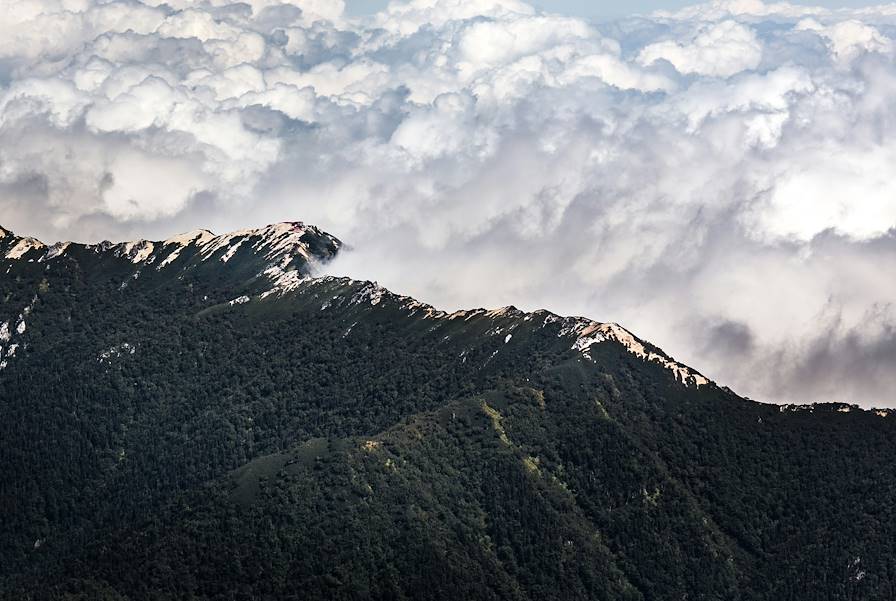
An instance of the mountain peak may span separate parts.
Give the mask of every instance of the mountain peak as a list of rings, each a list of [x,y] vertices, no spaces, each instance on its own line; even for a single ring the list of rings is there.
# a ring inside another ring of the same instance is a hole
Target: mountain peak
[[[308,276],[318,265],[332,258],[342,245],[339,240],[316,227],[297,221],[289,221],[217,235],[206,229],[193,230],[159,241],[141,239],[121,242],[104,241],[92,244],[61,242],[48,246],[35,238],[19,237],[0,227],[0,258],[20,264],[76,260],[83,265],[99,258],[113,257],[129,266],[133,279],[153,273],[160,277],[175,275],[179,278],[186,272],[213,271],[231,281],[238,278],[245,282],[256,281],[264,289],[288,284]],[[227,270],[213,269],[225,264]]]

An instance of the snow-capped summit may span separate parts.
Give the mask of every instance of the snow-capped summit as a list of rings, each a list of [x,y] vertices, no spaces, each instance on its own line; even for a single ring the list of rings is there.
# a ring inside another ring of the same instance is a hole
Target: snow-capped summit
[[[99,260],[108,270],[110,261],[131,272],[131,278],[163,278],[167,276],[182,278],[185,274],[215,271],[218,276],[228,279],[256,280],[260,287],[266,289],[309,276],[322,263],[333,257],[341,246],[339,240],[316,227],[299,222],[281,222],[258,228],[241,230],[219,235],[203,229],[182,233],[160,241],[138,240],[114,243],[109,241],[92,244],[61,242],[49,246],[33,238],[19,237],[0,227],[0,259],[20,264],[77,261],[82,267]],[[226,270],[212,268],[227,264]],[[10,263],[6,270],[15,268]]]

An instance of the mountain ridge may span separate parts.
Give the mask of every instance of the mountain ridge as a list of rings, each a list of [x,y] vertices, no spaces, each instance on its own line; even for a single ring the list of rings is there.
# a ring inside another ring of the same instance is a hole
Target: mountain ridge
[[[245,242],[252,240],[251,248],[271,262],[271,268],[276,267],[285,271],[299,258],[308,263],[327,259],[337,252],[342,242],[316,227],[299,221],[273,223],[265,227],[244,229],[217,235],[206,229],[198,229],[175,235],[164,240],[150,240],[144,239],[116,242],[106,240],[96,243],[82,243],[62,241],[49,245],[35,238],[18,236],[14,232],[0,226],[0,248],[3,258],[36,260],[43,262],[61,257],[71,250],[78,248],[98,252],[110,252],[115,256],[127,258],[134,264],[152,265],[158,261],[156,268],[160,270],[176,262],[184,250],[191,248],[198,251],[203,260],[216,258],[225,263],[231,259]],[[307,241],[311,237],[330,244],[329,253],[313,254]],[[34,255],[42,252],[41,256]]]
[[[44,252],[35,260],[39,263],[62,257],[71,249],[78,247],[96,252],[108,252],[139,266],[148,266],[158,263],[154,268],[160,271],[175,262],[185,250],[193,248],[203,262],[215,258],[226,264],[248,240],[255,240],[250,249],[270,263],[260,272],[271,280],[272,288],[261,292],[260,297],[288,292],[311,277],[312,272],[334,257],[342,245],[341,241],[314,226],[295,221],[274,223],[260,228],[245,229],[217,235],[206,229],[193,230],[159,241],[141,239],[132,241],[88,243],[58,242],[49,246],[35,238],[18,236],[0,225],[0,252],[5,259],[34,259],[34,252]],[[407,296],[392,292],[373,282],[365,281],[366,286],[358,300],[378,304],[384,296],[408,308],[424,310],[427,317],[438,319],[456,319],[484,313],[490,315],[513,314],[522,319],[544,317],[546,322],[558,319],[564,321],[563,335],[575,336],[574,348],[587,356],[590,345],[607,340],[617,342],[637,356],[663,365],[685,384],[699,386],[710,384],[710,380],[692,368],[678,362],[615,322],[599,322],[582,316],[562,317],[543,308],[527,314],[511,306],[495,309],[475,309],[446,312]],[[312,255],[308,244],[301,241],[307,235],[329,239],[332,251],[328,254]]]
[[[256,285],[251,294],[228,299],[228,303],[239,303],[285,294],[317,278],[362,284],[356,301],[377,305],[384,297],[409,310],[411,315],[423,314],[432,319],[455,319],[481,315],[513,315],[521,319],[543,319],[545,323],[558,321],[564,324],[560,335],[573,337],[573,348],[587,357],[592,344],[608,340],[617,343],[634,355],[663,366],[685,385],[719,387],[739,397],[736,392],[711,380],[694,368],[677,361],[654,344],[643,339],[616,322],[602,322],[583,316],[562,316],[544,308],[526,312],[513,307],[464,309],[445,311],[411,297],[389,290],[370,280],[357,280],[322,274],[323,267],[341,251],[344,242],[316,226],[300,221],[283,221],[256,228],[247,228],[219,234],[203,228],[177,234],[162,240],[142,239],[118,242],[104,241],[93,243],[62,241],[49,245],[33,237],[17,235],[0,224],[0,259],[19,260],[41,263],[64,257],[66,253],[78,248],[99,254],[107,253],[130,262],[137,270],[133,277],[139,277],[140,268],[152,266],[158,271],[162,271],[193,250],[200,263],[215,259],[225,265],[240,250],[248,250],[265,260],[251,279]],[[884,418],[891,413],[891,409],[874,407],[863,408],[853,403],[826,401],[799,403],[783,403],[767,400],[760,401],[778,406],[783,411],[810,411],[821,405],[837,406],[842,410],[866,410]],[[12,323],[8,320],[1,324],[0,342],[5,341]],[[181,271],[195,266],[195,262],[187,261]],[[309,238],[317,239],[313,245],[308,243]]]
[[[67,246],[51,258],[47,247],[6,256],[22,239],[3,234],[0,245],[0,410],[0,465],[0,515],[0,599],[287,599],[302,598],[429,599],[557,599],[647,600],[693,598],[750,601],[889,600],[896,585],[896,526],[888,511],[896,488],[896,425],[887,412],[871,413],[837,403],[794,408],[752,402],[714,384],[617,325],[511,307],[444,312],[370,282],[319,274],[339,247],[331,235],[306,229],[296,241],[243,233],[216,244],[199,230],[159,248],[136,243]],[[180,254],[161,270],[156,267],[179,248]]]

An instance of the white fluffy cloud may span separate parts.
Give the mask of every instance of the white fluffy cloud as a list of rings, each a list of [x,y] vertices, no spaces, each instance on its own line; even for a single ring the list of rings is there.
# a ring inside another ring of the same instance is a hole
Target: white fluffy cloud
[[[333,0],[21,0],[8,7],[0,24],[0,223],[47,239],[158,236],[198,227],[224,229],[297,218],[320,224],[354,246],[332,269],[370,279],[445,307],[514,304],[619,321],[712,377],[748,395],[771,400],[843,400],[896,406],[896,188],[890,176],[896,155],[895,9],[831,10],[747,0],[721,1],[598,26],[581,20],[543,13],[518,0],[397,0],[376,16],[353,20]]]
[[[668,60],[681,74],[694,74],[710,76],[729,77],[742,72],[754,70],[760,65],[762,57],[762,45],[752,29],[732,20],[728,20],[717,23],[713,23],[701,28],[692,39],[684,41],[670,40],[653,43],[642,49],[638,56],[638,61],[645,66],[660,60]]]

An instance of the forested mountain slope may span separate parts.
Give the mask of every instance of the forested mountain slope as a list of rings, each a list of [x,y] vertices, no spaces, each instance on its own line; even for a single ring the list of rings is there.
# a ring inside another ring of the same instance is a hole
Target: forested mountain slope
[[[896,417],[837,404],[780,407],[743,400],[616,325],[509,308],[445,313],[367,282],[314,275],[340,249],[338,239],[304,224],[280,224],[218,237],[202,230],[161,242],[47,246],[0,229],[0,466],[0,595],[12,599],[679,599],[896,599],[896,524],[891,507],[896,494]]]

